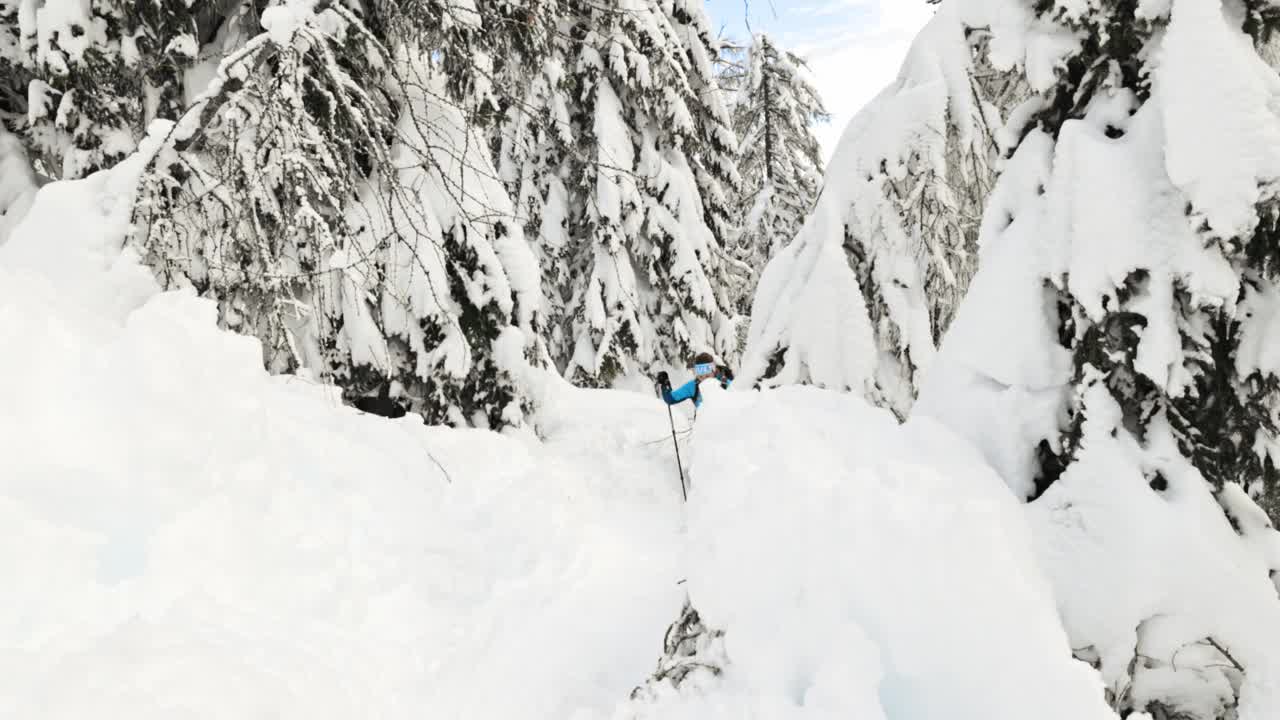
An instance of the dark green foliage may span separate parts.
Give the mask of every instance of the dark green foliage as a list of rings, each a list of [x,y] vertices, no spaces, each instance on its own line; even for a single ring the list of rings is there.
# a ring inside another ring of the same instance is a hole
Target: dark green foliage
[[[1101,4],[1102,8],[1079,21],[1067,21],[1053,0],[1037,0],[1035,10],[1040,16],[1055,20],[1083,34],[1082,50],[1068,60],[1065,71],[1059,71],[1059,82],[1047,95],[1045,107],[1037,117],[1040,127],[1055,137],[1065,121],[1082,117],[1089,104],[1103,87],[1134,90],[1140,103],[1147,99],[1150,89],[1140,55],[1154,28],[1150,22],[1136,15],[1138,0],[1113,0]]]
[[[584,0],[561,2],[561,31],[554,36],[554,70],[531,77],[527,104],[514,105],[496,147],[503,178],[528,214],[525,231],[536,242],[550,316],[549,346],[556,366],[578,385],[607,386],[620,376],[676,361],[719,340],[701,332],[705,328],[719,329],[724,321],[721,237],[728,232],[727,190],[737,180],[731,157],[735,140],[708,60],[716,51],[700,10],[688,0],[643,4],[625,12]],[[678,223],[687,228],[698,217],[709,233],[673,231]],[[562,218],[559,227],[543,228],[546,215]]]
[[[1280,7],[1267,0],[1243,0],[1243,4],[1246,11],[1243,27],[1244,32],[1254,39],[1255,45],[1260,46],[1270,41],[1276,31],[1280,26]]]
[[[731,127],[732,121],[713,70],[713,62],[719,55],[718,41],[713,36],[704,16],[690,11],[684,4],[701,0],[672,0],[670,18],[684,37],[683,64],[690,91],[686,101],[693,116],[694,132],[686,141],[687,159],[694,168],[704,209],[704,220],[719,245],[728,241],[737,213],[730,205],[741,180],[738,167],[741,157],[737,143],[739,137]]]
[[[1140,267],[1111,296],[1102,298],[1104,315],[1095,321],[1086,316],[1079,301],[1064,289],[1056,292],[1059,343],[1073,355],[1075,398],[1064,417],[1058,451],[1047,441],[1040,443],[1036,495],[1044,492],[1074,460],[1079,450],[1085,414],[1080,402],[1085,387],[1102,382],[1122,411],[1122,429],[1142,444],[1155,417],[1166,417],[1179,449],[1216,489],[1231,481],[1243,485],[1274,514],[1280,507],[1276,489],[1280,474],[1256,441],[1275,437],[1280,428],[1276,408],[1280,401],[1280,378],[1238,368],[1241,320],[1233,307],[1199,306],[1180,279],[1172,280],[1173,302],[1182,348],[1182,369],[1191,380],[1185,392],[1172,396],[1135,368],[1139,341],[1149,321],[1135,301],[1146,299],[1152,277]],[[1053,0],[1040,0],[1035,9],[1042,16],[1083,33],[1082,51],[1069,60],[1038,119],[1042,129],[1056,136],[1066,121],[1082,117],[1098,93],[1122,89],[1132,90],[1139,106],[1149,98],[1150,87],[1144,62],[1152,36],[1164,19],[1153,23],[1136,17],[1137,0],[1111,0],[1079,21],[1069,20]],[[1244,302],[1247,289],[1276,281],[1280,267],[1280,202],[1267,198],[1258,207],[1260,223],[1248,238],[1220,238],[1211,234],[1189,204],[1187,223],[1200,222],[1200,236],[1208,249],[1219,252],[1239,273],[1242,291],[1236,301]],[[1261,44],[1280,22],[1274,9],[1260,2],[1248,2],[1244,29]],[[1121,130],[1107,127],[1107,137],[1120,137]],[[1066,289],[1065,277],[1057,286]]]
[[[1275,408],[1280,395],[1280,379],[1253,371],[1246,376],[1237,368],[1240,322],[1224,309],[1193,307],[1189,291],[1175,284],[1175,302],[1184,318],[1202,314],[1205,333],[1197,338],[1182,332],[1184,358],[1194,383],[1185,394],[1171,397],[1134,367],[1141,332],[1148,318],[1129,309],[1130,302],[1147,281],[1144,271],[1136,271],[1117,295],[1101,322],[1084,324],[1083,334],[1073,338],[1063,331],[1074,358],[1073,385],[1080,389],[1094,382],[1103,382],[1122,410],[1124,430],[1140,442],[1144,440],[1149,423],[1159,414],[1166,415],[1180,450],[1216,489],[1229,481],[1243,485],[1274,514],[1279,508],[1277,489],[1280,473],[1267,456],[1259,454],[1254,445],[1258,436],[1275,437],[1280,430]],[[1040,470],[1037,480],[1037,496],[1059,477],[1078,451],[1085,416],[1078,405],[1071,406],[1064,426],[1060,452],[1052,452],[1044,441],[1038,451]],[[1060,315],[1060,331],[1075,326],[1077,321],[1071,314]]]
[[[889,310],[882,300],[883,296],[874,268],[874,258],[869,256],[867,246],[856,237],[846,224],[843,244],[847,262],[857,278],[859,288],[862,293],[872,327],[884,327]],[[899,338],[895,336],[891,340],[896,344]],[[896,330],[896,325],[890,324],[888,326]]]
[[[449,78],[446,86],[452,100],[466,107],[471,113],[471,119],[483,125],[494,121],[511,105],[519,101],[519,81],[533,73],[549,51],[559,2],[555,0],[481,0],[475,4],[476,12],[448,0],[375,0],[370,7],[370,28],[436,54],[440,70]]]
[[[775,376],[782,370],[785,365],[785,348],[775,348],[770,355],[765,371],[756,383],[756,387],[759,387],[762,381]]]
[[[421,413],[428,422],[499,427],[515,422],[529,409],[523,392],[493,357],[495,341],[524,314],[518,297],[502,297],[492,280],[501,271],[485,247],[509,234],[502,222],[482,222],[461,213],[433,230],[417,189],[432,176],[444,195],[439,201],[465,203],[471,191],[456,171],[439,168],[441,157],[431,146],[440,127],[428,106],[438,100],[421,63],[395,63],[394,48],[439,35],[413,35],[412,14],[379,15],[377,8],[319,5],[331,14],[325,22],[308,21],[286,42],[267,34],[258,35],[230,57],[227,73],[204,100],[190,109],[143,181],[136,219],[147,260],[167,284],[190,283],[218,300],[225,325],[262,339],[269,369],[288,372],[308,365],[343,388],[347,401],[366,403],[372,397]],[[439,314],[408,318],[414,331],[390,330],[384,312],[412,313],[404,283],[412,271],[390,263],[392,247],[400,258],[414,252],[418,278],[441,304]],[[433,244],[444,276],[431,275],[415,247],[423,236]],[[443,344],[449,347],[448,358],[432,356]],[[336,34],[325,29],[336,21],[345,27]]]
[[[25,127],[28,108],[28,86],[32,77],[31,71],[24,59],[17,19],[18,3],[0,1],[0,122],[10,131],[19,132]]]
[[[1237,482],[1247,487],[1261,479],[1266,489],[1272,492],[1279,476],[1270,461],[1257,455],[1252,446],[1259,431],[1274,437],[1278,429],[1268,407],[1280,390],[1280,382],[1273,376],[1253,373],[1242,380],[1235,366],[1234,351],[1238,344],[1239,323],[1222,313],[1214,313],[1207,356],[1200,361],[1194,391],[1173,401],[1174,412],[1170,416],[1178,435],[1180,450],[1194,461],[1209,482],[1220,488],[1225,482]]]
[[[673,278],[665,266],[676,263],[669,230],[642,219],[651,201],[674,213],[675,194],[631,167],[609,169],[635,177],[640,192],[625,201],[626,224],[604,222],[586,212],[601,168],[593,147],[596,87],[606,77],[618,91],[637,154],[682,153],[703,193],[733,178],[732,133],[721,132],[710,75],[689,69],[715,45],[693,0],[647,5],[643,22],[608,5],[575,0],[478,0],[473,8],[441,0],[320,0],[304,22],[290,41],[263,31],[262,16],[280,3],[270,0],[148,0],[91,2],[94,33],[67,28],[65,34],[94,38],[84,50],[60,54],[57,32],[46,48],[21,47],[10,2],[0,2],[0,120],[20,131],[39,163],[69,178],[110,166],[131,152],[153,119],[178,119],[144,177],[135,209],[136,241],[163,284],[193,288],[218,302],[223,325],[262,339],[267,367],[276,372],[311,368],[342,386],[347,398],[391,394],[434,422],[508,424],[527,406],[523,390],[499,366],[494,344],[517,323],[532,362],[541,362],[542,308],[521,290],[503,296],[502,276],[514,229],[492,218],[510,213],[503,203],[477,210],[475,183],[493,180],[488,164],[465,159],[470,176],[434,140],[453,137],[433,103],[459,109],[465,120],[464,141],[502,155],[502,123],[528,100],[527,79],[545,71],[552,92],[570,97],[571,133],[543,107],[535,119],[546,142],[513,166],[533,163],[553,172],[574,200],[563,216],[566,231],[585,242],[547,255],[556,273],[546,292],[566,305],[592,273],[597,240],[629,256],[651,307],[611,298],[609,310],[639,317],[610,330],[596,384],[635,370],[635,356],[659,344],[640,333],[715,314],[708,306],[690,306],[691,278]],[[639,82],[640,58],[628,56],[629,69],[579,67],[578,53],[589,43],[605,57],[617,39],[632,40],[652,71],[652,85]],[[411,262],[429,279],[431,300],[418,299],[416,309],[433,316],[404,318],[404,289],[395,285]],[[522,210],[550,191],[544,182],[518,186]],[[34,125],[25,125],[28,81],[42,84]],[[204,96],[187,82],[204,82],[220,59],[226,71]],[[707,202],[700,209],[709,222],[726,223],[724,207]],[[444,207],[428,209],[416,193],[427,182]],[[654,354],[681,355],[692,349],[668,342]],[[438,264],[416,256],[422,237],[430,249]],[[667,131],[642,138],[647,125]],[[698,259],[713,268],[714,251]],[[559,317],[562,337],[572,318]],[[554,51],[559,66],[543,62]],[[349,345],[377,346],[366,353]]]
[[[31,108],[30,121],[20,129],[43,170],[56,177],[78,177],[111,166],[129,154],[151,120],[157,118],[176,119],[187,103],[183,72],[195,63],[204,43],[210,41],[223,18],[218,12],[231,12],[238,4],[226,1],[192,5],[182,0],[106,0],[88,4],[88,27],[76,23],[44,28],[39,35],[19,39],[20,49],[8,63],[16,71],[2,73],[15,90],[32,89],[39,104]],[[8,33],[16,35],[15,17],[2,15],[0,22]],[[244,3],[239,12],[254,8],[253,3]],[[7,63],[0,58],[0,70]]]

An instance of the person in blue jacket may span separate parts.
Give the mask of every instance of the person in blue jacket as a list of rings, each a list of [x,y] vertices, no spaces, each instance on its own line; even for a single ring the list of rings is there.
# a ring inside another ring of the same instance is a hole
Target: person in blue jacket
[[[661,389],[663,400],[669,405],[674,405],[691,399],[697,408],[701,406],[702,396],[699,387],[701,381],[714,376],[720,383],[723,388],[727,389],[733,381],[733,373],[728,367],[716,365],[713,355],[704,352],[697,355],[694,359],[693,366],[695,377],[675,390],[671,388],[669,377],[666,372],[660,372],[657,377],[658,383]]]

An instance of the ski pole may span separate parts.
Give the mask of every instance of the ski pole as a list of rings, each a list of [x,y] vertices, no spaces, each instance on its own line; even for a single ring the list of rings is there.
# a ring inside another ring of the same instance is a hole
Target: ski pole
[[[686,484],[683,472],[682,462],[680,458],[677,435],[675,430],[673,413],[670,404],[667,408],[672,431],[672,438],[680,477],[683,501],[687,502],[687,495]]]
[[[670,404],[667,404],[669,420],[672,433],[672,439],[680,478],[683,501],[687,502],[687,492],[682,463],[680,458],[677,434],[674,423],[674,416]],[[665,398],[663,398],[663,385],[661,383],[654,388],[659,396],[665,402]],[[666,379],[660,375],[660,379],[664,384]]]

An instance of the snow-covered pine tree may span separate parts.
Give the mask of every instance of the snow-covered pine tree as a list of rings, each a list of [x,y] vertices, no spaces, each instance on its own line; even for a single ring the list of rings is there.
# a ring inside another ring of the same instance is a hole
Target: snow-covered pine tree
[[[523,80],[512,79],[504,113],[494,136],[495,162],[499,174],[513,200],[525,234],[538,260],[543,298],[549,320],[545,332],[545,343],[552,358],[556,358],[561,370],[572,351],[572,336],[566,322],[566,308],[572,297],[572,284],[568,264],[569,250],[570,189],[575,184],[568,173],[573,155],[578,152],[578,129],[569,116],[575,101],[570,95],[571,81],[567,76],[570,41],[568,36],[570,24],[567,15],[559,4],[548,4],[556,12],[546,20],[547,27],[554,29],[545,53]]]
[[[921,372],[927,367],[976,266],[977,234],[981,210],[993,180],[994,138],[1002,114],[1023,91],[1015,73],[993,71],[987,59],[988,46],[982,32],[970,32],[954,4],[944,4],[914,42],[897,79],[855,117],[845,131],[828,166],[824,187],[811,217],[792,244],[775,256],[762,274],[753,303],[750,332],[740,380],[756,384],[806,383],[858,392],[904,416],[913,402]]]
[[[740,139],[739,168],[743,180],[735,201],[735,215],[741,223],[732,246],[732,255],[752,269],[761,267],[795,237],[816,200],[821,181],[822,165],[821,149],[811,127],[829,118],[817,91],[805,75],[803,59],[777,46],[769,36],[758,32],[744,55],[745,72],[733,103],[733,125]],[[755,288],[754,277],[738,289],[735,305],[740,313],[748,313]]]
[[[1141,447],[1172,439],[1182,457],[1217,490],[1236,482],[1274,506],[1280,461],[1280,369],[1264,340],[1280,299],[1276,286],[1280,273],[1280,151],[1265,145],[1280,136],[1280,112],[1262,111],[1268,98],[1280,99],[1280,84],[1255,50],[1280,26],[1280,12],[1262,3],[1246,3],[1239,13],[1212,0],[1180,0],[1161,10],[1113,1],[1090,13],[1044,14],[1085,39],[1054,86],[1040,95],[1034,138],[1054,137],[1059,154],[1109,153],[1133,166],[1130,147],[1164,140],[1163,166],[1147,164],[1134,168],[1151,177],[1146,229],[1126,238],[1133,251],[1112,245],[1105,254],[1084,255],[1090,248],[1068,231],[1070,265],[1049,278],[1056,289],[1060,340],[1073,357],[1075,395],[1061,442],[1045,441],[1036,492],[1044,492],[1083,449],[1092,401],[1120,410],[1120,427]],[[1217,96],[1215,73],[1193,66],[1197,56],[1233,63],[1234,83],[1256,94],[1253,100],[1224,102],[1216,119],[1195,111],[1191,101]],[[1232,127],[1261,145],[1242,147],[1249,160],[1233,169],[1229,160],[1178,143],[1213,144],[1220,127]],[[1151,467],[1153,488],[1168,487],[1167,471]],[[1072,181],[1067,167],[1053,190]],[[1107,253],[1124,259],[1108,263]]]
[[[4,81],[11,91],[22,90],[26,117],[19,131],[41,171],[54,177],[73,178],[113,165],[134,149],[148,122],[156,117],[175,119],[197,88],[187,89],[187,73],[195,66],[202,46],[212,40],[229,15],[255,12],[256,4],[224,1],[196,5],[175,0],[136,2],[115,0],[87,3],[76,0],[51,0],[41,3],[0,3],[0,22],[4,25],[0,47],[0,69],[9,65]]]
[[[308,0],[295,0],[268,8],[260,20],[263,30],[224,60],[211,87],[177,124],[152,171],[145,178],[136,218],[148,259],[169,284],[193,284],[198,291],[219,299],[222,322],[263,340],[268,365],[275,370],[311,369],[341,384],[349,399],[376,392],[402,402],[431,421],[496,427],[522,423],[526,397],[518,381],[526,352],[538,357],[537,335],[541,314],[536,266],[508,198],[489,161],[487,145],[458,107],[477,109],[491,102],[483,84],[460,83],[450,62],[463,51],[445,44],[451,37],[474,41],[481,13],[458,13],[449,28],[416,25],[418,7],[372,5],[359,9]]]
[[[702,198],[702,184],[713,185],[720,170],[710,141],[700,144],[700,132],[714,133],[716,113],[699,94],[689,54],[671,17],[684,16],[651,0],[628,0],[611,6],[573,0],[567,2],[562,34],[564,62],[547,66],[553,122],[567,111],[573,144],[556,128],[543,135],[552,145],[531,152],[547,159],[539,191],[521,196],[536,201],[543,274],[551,284],[546,294],[555,299],[552,336],[557,367],[580,385],[609,385],[620,378],[679,363],[701,348],[725,354],[732,350],[733,326],[721,307],[723,255]],[[696,154],[708,147],[705,159]]]
[[[1280,173],[1273,174],[1266,152],[1242,169],[1260,189],[1232,197],[1206,192],[1191,170],[1230,175],[1202,153],[1175,146],[1168,148],[1168,180],[1161,179],[1170,201],[1182,200],[1193,235],[1177,227],[1148,243],[1176,241],[1190,248],[1173,260],[1159,255],[1138,259],[1124,271],[1122,282],[1099,281],[1090,287],[1067,267],[1055,278],[1063,345],[1073,353],[1075,396],[1061,443],[1045,440],[1036,492],[1043,492],[1080,451],[1089,417],[1089,388],[1104,386],[1123,414],[1123,427],[1142,443],[1153,423],[1175,441],[1179,451],[1219,492],[1228,481],[1243,485],[1280,519],[1279,470],[1280,370],[1263,347],[1277,295],[1274,283],[1280,275],[1280,204],[1275,200]],[[1109,138],[1122,138],[1156,91],[1158,107],[1210,92],[1208,87],[1186,87],[1191,81],[1208,82],[1165,48],[1170,57],[1161,64],[1147,59],[1150,51],[1201,35],[1178,22],[1179,34],[1164,39],[1173,10],[1140,8],[1126,3],[1104,3],[1095,13],[1058,15],[1057,22],[1085,39],[1057,84],[1039,97],[1038,129],[1060,139],[1066,125],[1070,136],[1091,120]],[[1240,12],[1181,2],[1180,16],[1205,15],[1218,41],[1237,42],[1229,33],[1242,33],[1261,50],[1280,24],[1280,12],[1262,3],[1246,3]],[[1166,136],[1191,143],[1189,136],[1173,134],[1199,121],[1197,130],[1212,131],[1216,123],[1204,121],[1185,104],[1165,110]],[[1251,80],[1265,62],[1257,52],[1229,55],[1251,90],[1277,97],[1269,82]],[[1274,113],[1241,123],[1251,133],[1280,133]],[[1154,485],[1164,487],[1169,480],[1152,468]],[[1157,135],[1160,128],[1139,126],[1145,133]],[[1234,216],[1218,204],[1230,202]],[[1227,102],[1224,115],[1235,109]]]
[[[434,52],[434,62],[447,79],[448,95],[466,110],[468,122],[484,126],[501,119],[512,104],[519,102],[525,91],[530,69],[538,67],[547,55],[555,34],[556,24],[564,9],[561,0],[471,0],[467,2],[452,0],[415,0],[396,2],[388,0],[365,0],[366,12],[377,35],[389,34]]]
[[[663,7],[679,41],[692,94],[687,103],[693,122],[693,133],[684,139],[683,150],[694,172],[707,226],[716,238],[716,245],[711,250],[719,257],[706,259],[704,267],[717,293],[717,300],[726,312],[731,312],[732,299],[728,292],[732,278],[752,269],[734,261],[728,251],[728,244],[736,231],[737,219],[734,201],[741,183],[739,140],[733,126],[733,117],[715,69],[722,55],[720,40],[712,35],[710,23],[701,0],[668,0]]]
[[[1280,536],[1255,502],[1275,497],[1280,358],[1273,348],[1280,317],[1280,79],[1258,50],[1280,24],[1280,14],[1268,2],[1204,0],[1015,3],[960,2],[967,21],[989,33],[990,48],[1003,67],[1019,67],[1034,95],[1011,115],[1001,140],[1012,152],[991,195],[981,229],[982,264],[916,410],[941,420],[975,443],[1016,493],[1030,499],[1043,553],[1064,559],[1054,584],[1066,595],[1072,585],[1113,588],[1095,600],[1076,596],[1059,602],[1074,647],[1099,670],[1119,715],[1202,720],[1273,717],[1276,662],[1274,635],[1257,633],[1279,622]]]

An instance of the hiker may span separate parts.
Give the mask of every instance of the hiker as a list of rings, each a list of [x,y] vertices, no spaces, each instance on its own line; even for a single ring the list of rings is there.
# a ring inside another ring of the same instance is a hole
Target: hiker
[[[704,380],[713,377],[717,379],[723,388],[728,389],[733,380],[733,373],[728,367],[716,364],[714,357],[708,353],[704,352],[698,354],[694,359],[692,366],[695,374],[694,378],[677,389],[672,390],[668,374],[664,372],[660,372],[657,377],[664,401],[669,405],[674,405],[687,400],[693,400],[695,407],[700,407],[702,400],[699,384]]]

